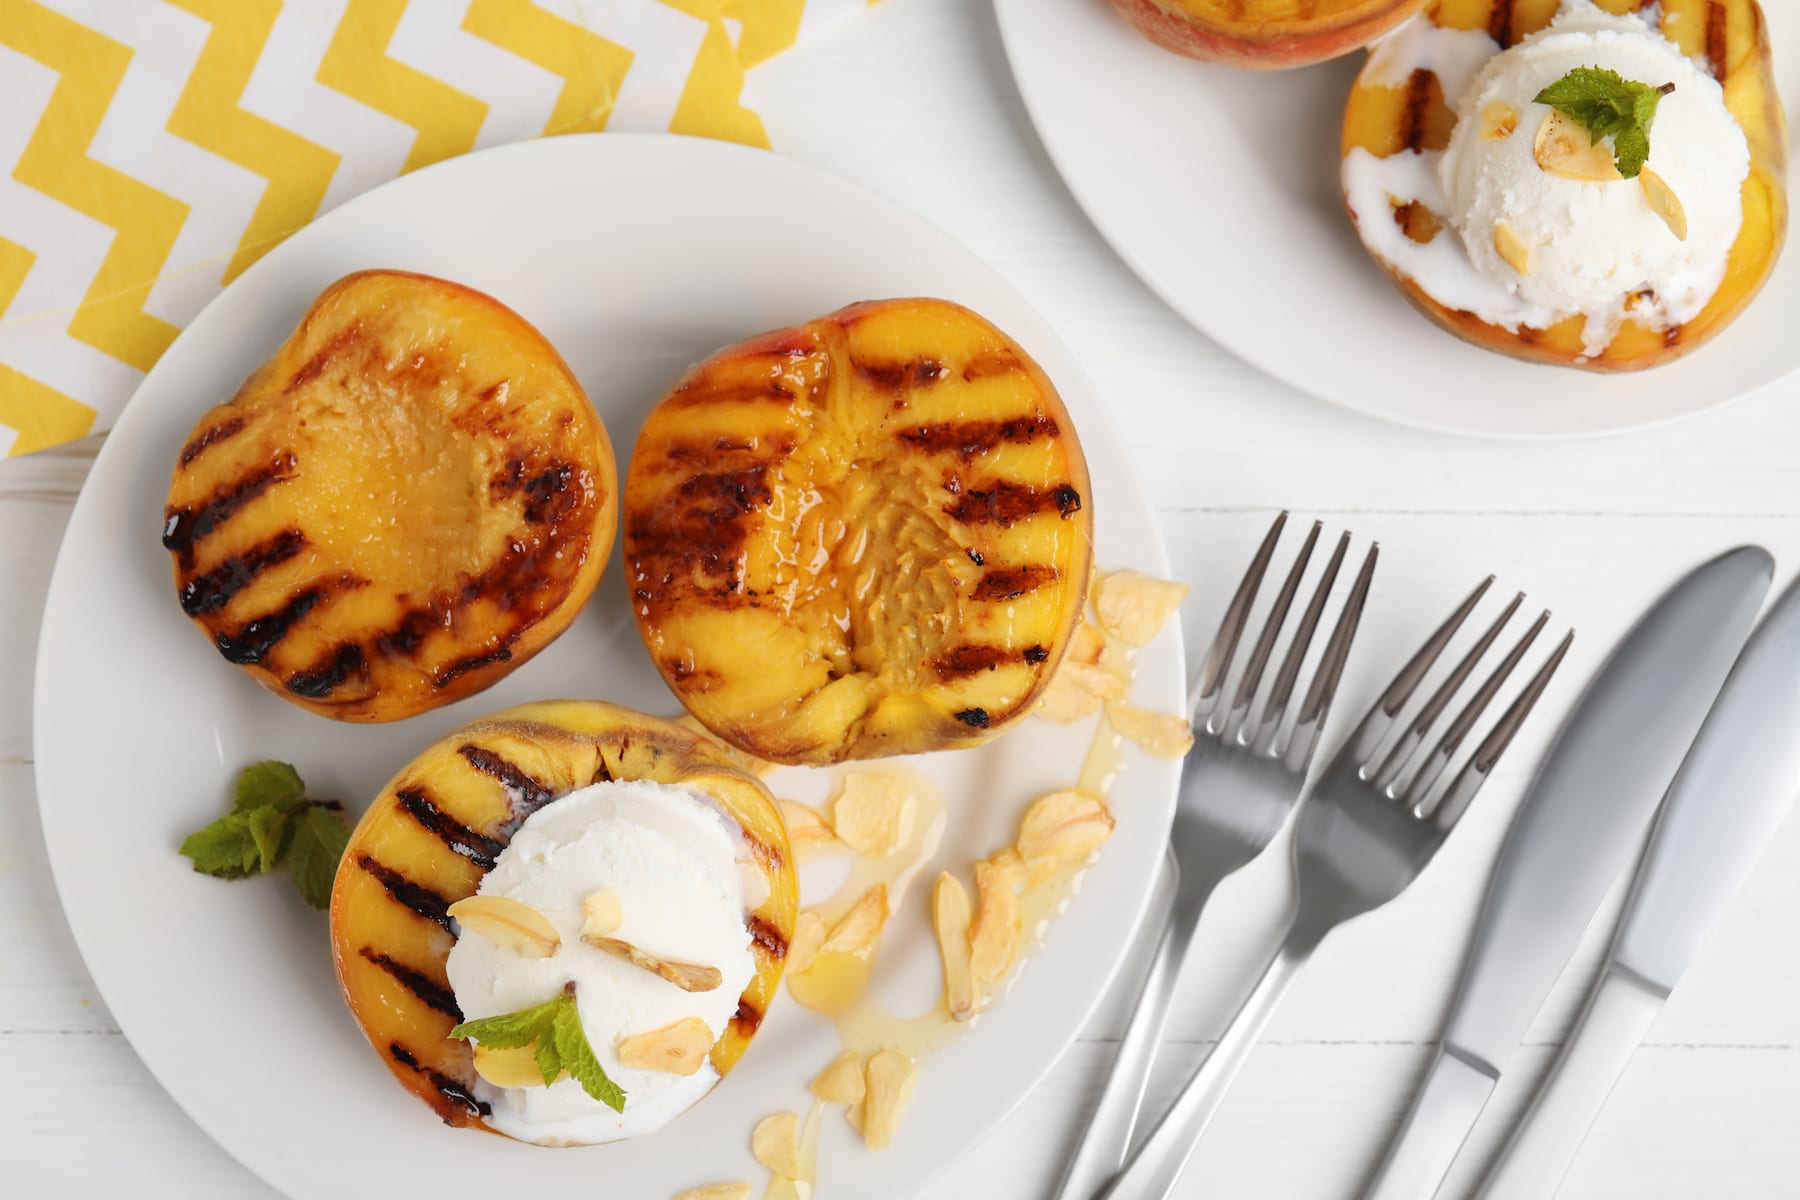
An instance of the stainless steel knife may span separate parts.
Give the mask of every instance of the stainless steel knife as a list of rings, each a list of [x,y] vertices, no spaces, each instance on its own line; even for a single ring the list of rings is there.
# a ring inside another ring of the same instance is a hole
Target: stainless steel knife
[[[1800,794],[1800,582],[1787,589],[1742,653],[1665,800],[1604,966],[1581,1018],[1547,1080],[1478,1195],[1483,1200],[1545,1200],[1554,1195],[1606,1099],[1670,994]]]
[[[1742,647],[1772,580],[1773,559],[1761,548],[1740,547],[1694,570],[1664,596],[1615,649],[1564,727],[1515,817],[1499,856],[1441,1043],[1404,1122],[1364,1195],[1366,1200],[1427,1200],[1435,1194],[1521,1038],[1580,941],[1612,883],[1620,876]]]

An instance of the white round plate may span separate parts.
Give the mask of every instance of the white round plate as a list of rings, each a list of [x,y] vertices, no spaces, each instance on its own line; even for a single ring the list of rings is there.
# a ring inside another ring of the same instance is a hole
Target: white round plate
[[[1300,390],[1373,416],[1437,431],[1486,436],[1547,437],[1590,435],[1654,425],[1737,399],[1800,368],[1800,340],[1792,336],[1790,314],[1800,307],[1800,254],[1786,254],[1753,307],[1708,345],[1671,365],[1619,377],[1526,363],[1465,344],[1413,310],[1363,250],[1344,211],[1338,176],[1341,113],[1363,54],[1304,70],[1258,73],[1190,60],[1151,44],[1114,13],[1107,0],[994,0],[1007,55],[1042,142],[1079,204],[1125,262],[1178,313],[1225,348]],[[1800,96],[1800,13],[1789,0],[1765,1],[1779,83],[1789,100]]]
[[[294,761],[315,795],[342,797],[359,810],[402,762],[453,727],[501,707],[543,697],[593,696],[672,716],[680,709],[655,672],[629,614],[616,555],[593,602],[556,644],[486,693],[412,720],[384,726],[339,725],[281,701],[222,660],[180,612],[159,534],[171,464],[192,424],[278,346],[319,290],[348,271],[382,265],[437,274],[490,292],[540,327],[575,369],[624,455],[654,402],[687,365],[722,345],[866,298],[930,293],[971,305],[1016,337],[1056,381],[1080,431],[1091,467],[1099,565],[1168,573],[1155,521],[1093,386],[1040,319],[980,261],[919,219],[845,182],[770,154],[698,140],[609,134],[543,139],[458,158],[399,179],[324,216],[257,263],[191,324],[150,374],[105,446],[75,510],[50,589],[36,683],[36,764],[44,831],[60,894],[85,959],[121,1028],[169,1093],[230,1153],[292,1197],[459,1195],[664,1197],[705,1182],[764,1178],[747,1153],[750,1127],[769,1112],[806,1108],[805,1084],[837,1054],[829,1026],[783,997],[740,1068],[710,1097],[656,1136],[610,1146],[548,1151],[445,1126],[396,1084],[339,999],[324,920],[281,877],[228,883],[195,874],[176,850],[184,834],[223,813],[236,770],[262,757]],[[1077,1033],[1117,969],[1144,908],[1172,813],[1177,767],[1128,753],[1114,792],[1119,829],[1041,952],[972,1033],[924,1065],[916,1103],[893,1151],[866,1152],[839,1115],[827,1120],[821,1167],[826,1195],[870,1200],[908,1195],[987,1134],[1038,1082]],[[1012,840],[1021,808],[1037,792],[1073,784],[1087,737],[1033,720],[982,749],[910,759],[940,783],[952,808],[938,861],[959,868]],[[920,919],[884,943],[880,993],[922,1012],[940,985],[934,944]],[[1140,655],[1139,701],[1174,711],[1184,691],[1178,629]],[[822,800],[820,774],[793,770],[772,777],[778,793]]]

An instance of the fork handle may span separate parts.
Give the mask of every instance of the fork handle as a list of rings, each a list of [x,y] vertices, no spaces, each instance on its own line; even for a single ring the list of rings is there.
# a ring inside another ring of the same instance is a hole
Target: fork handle
[[[1210,1054],[1183,1086],[1171,1107],[1123,1171],[1100,1196],[1100,1200],[1164,1200],[1171,1192],[1234,1080],[1298,972],[1316,948],[1317,940],[1289,935],[1265,967],[1263,973]]]
[[[1498,1076],[1483,1064],[1451,1047],[1440,1046],[1410,1109],[1374,1177],[1363,1194],[1363,1200],[1432,1200],[1496,1085]]]
[[[1089,1200],[1124,1165],[1186,952],[1191,942],[1193,921],[1182,921],[1180,896],[1171,896],[1167,905],[1158,905],[1161,922],[1157,945],[1140,986],[1139,998],[1115,1055],[1105,1087],[1056,1190],[1054,1200]],[[1172,860],[1165,860],[1160,878],[1167,886],[1179,871]]]

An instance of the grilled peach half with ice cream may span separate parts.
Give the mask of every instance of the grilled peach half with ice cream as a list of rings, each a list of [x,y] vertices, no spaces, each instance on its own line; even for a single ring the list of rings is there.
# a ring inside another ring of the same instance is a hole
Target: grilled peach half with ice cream
[[[1439,325],[1479,346],[1529,360],[1606,371],[1638,370],[1671,361],[1715,337],[1750,304],[1776,262],[1785,238],[1787,137],[1763,14],[1755,0],[1598,1],[1434,0],[1417,19],[1374,48],[1347,102],[1342,141],[1346,201],[1364,244],[1411,302]],[[1647,159],[1627,156],[1618,132],[1583,125],[1540,95],[1573,108],[1657,91],[1647,129]]]
[[[325,716],[354,721],[394,721],[478,692],[523,663],[566,628],[594,590],[613,541],[617,508],[616,468],[606,430],[575,377],[540,332],[498,301],[457,283],[396,271],[364,271],[337,281],[315,300],[290,338],[224,403],[202,417],[177,457],[165,515],[164,543],[173,556],[178,601],[220,653],[284,699]]]
[[[423,751],[382,789],[352,833],[331,897],[330,934],[341,991],[364,1033],[394,1077],[451,1125],[483,1127],[545,1144],[597,1142],[647,1132],[681,1112],[733,1068],[752,1040],[776,994],[799,903],[794,864],[778,809],[759,781],[732,764],[728,751],[702,734],[604,702],[563,701],[522,705],[463,727]],[[496,1048],[450,1036],[458,1026],[552,1002],[571,994],[584,1039],[624,1101],[617,1110],[594,1101],[576,1079],[542,1080],[533,1044]]]
[[[635,446],[625,488],[625,559],[632,602],[651,658],[692,715],[725,741],[758,757],[784,763],[815,764],[977,745],[1027,714],[1061,660],[1084,608],[1091,564],[1092,517],[1086,466],[1068,413],[1047,376],[1016,342],[966,307],[933,298],[865,302],[722,350],[690,370],[652,412]]]
[[[1115,9],[1146,37],[1165,48],[1190,57],[1258,69],[1300,67],[1349,53],[1389,31],[1418,11],[1425,0],[1111,0]]]

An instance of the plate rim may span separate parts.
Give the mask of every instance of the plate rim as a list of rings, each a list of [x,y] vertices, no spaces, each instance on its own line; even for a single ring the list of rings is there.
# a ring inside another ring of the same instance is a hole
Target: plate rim
[[[906,224],[960,254],[965,268],[1014,300],[1067,359],[1068,391],[1085,390],[1095,401],[1081,415],[1129,461],[1129,447],[1101,389],[1036,305],[972,248],[910,208],[846,176],[797,159],[727,141],[683,134],[597,131],[527,139],[482,148],[433,163],[361,192],[304,225],[230,282],[187,322],[175,341],[132,391],[132,402],[148,387],[176,345],[188,337],[205,335],[216,314],[231,306],[240,283],[280,269],[288,243],[332,235],[332,226],[370,198],[415,178],[480,169],[514,156],[605,153],[627,144],[655,153],[709,156],[782,172],[836,189],[891,221]],[[135,427],[149,419],[147,406],[128,402],[103,442],[71,509],[50,575],[33,663],[32,706],[33,776],[40,826],[57,901],[84,967],[104,1001],[108,990],[89,955],[95,939],[67,902],[72,881],[64,856],[77,851],[46,786],[49,692],[43,683],[63,607],[56,601],[72,584],[69,545],[95,517],[95,491],[88,485],[117,462]],[[1079,1040],[1128,964],[1156,893],[1153,878],[1135,892],[1128,928],[1069,1037],[1029,1069],[1030,1084],[985,1120],[978,1135],[949,1148],[920,1179],[921,1183],[938,1179],[988,1140],[1039,1087]],[[267,1186],[287,1196],[282,1183],[225,1134],[212,1109],[171,1084],[161,1061],[140,1049],[137,1020],[107,1001],[108,1013],[158,1087],[220,1149]],[[1149,565],[1166,577],[1172,572],[1167,545],[1148,493],[1131,488],[1148,521]],[[1185,677],[1187,656],[1179,620],[1165,630],[1181,677]],[[1164,803],[1168,818],[1157,830],[1163,843],[1174,814],[1176,786],[1172,780]]]

